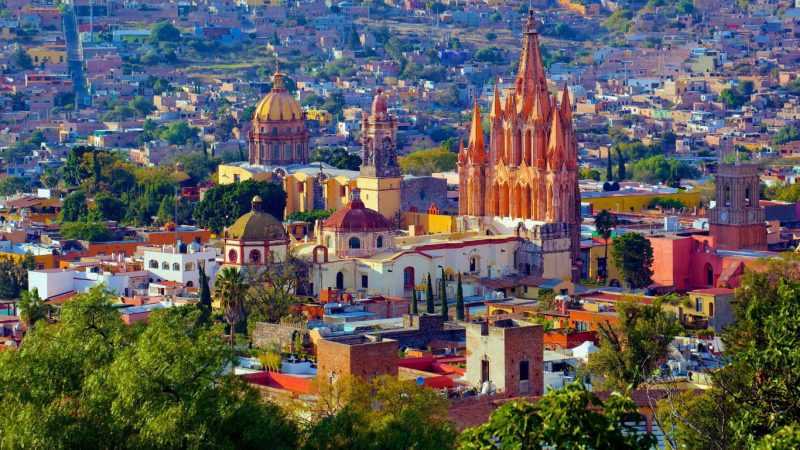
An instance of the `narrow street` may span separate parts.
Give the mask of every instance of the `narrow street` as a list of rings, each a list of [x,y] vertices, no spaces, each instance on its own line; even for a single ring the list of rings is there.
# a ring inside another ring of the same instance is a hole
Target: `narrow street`
[[[76,17],[74,11],[74,5],[70,4],[64,11],[63,18],[69,70],[73,81],[77,108],[88,105],[88,99],[86,81],[83,66],[83,55],[80,49],[80,40],[78,30]]]

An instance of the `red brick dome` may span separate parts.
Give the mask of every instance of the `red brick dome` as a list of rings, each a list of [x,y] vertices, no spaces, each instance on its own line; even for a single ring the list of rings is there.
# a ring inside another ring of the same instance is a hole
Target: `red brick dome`
[[[356,232],[373,231],[385,231],[393,228],[392,224],[383,215],[376,211],[365,207],[364,203],[360,199],[358,189],[352,190],[352,197],[349,203],[343,208],[338,210],[334,213],[323,223],[323,227],[328,230]]]

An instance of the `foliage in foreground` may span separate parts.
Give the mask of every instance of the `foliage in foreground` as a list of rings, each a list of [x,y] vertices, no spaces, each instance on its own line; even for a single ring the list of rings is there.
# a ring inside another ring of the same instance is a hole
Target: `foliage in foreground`
[[[650,434],[639,435],[625,423],[632,416],[639,416],[634,403],[629,398],[614,393],[604,402],[577,382],[558,390],[553,390],[544,395],[536,404],[517,399],[505,404],[493,412],[487,423],[464,431],[460,438],[460,448],[464,450],[567,448],[574,449],[632,449],[649,448],[656,442]]]

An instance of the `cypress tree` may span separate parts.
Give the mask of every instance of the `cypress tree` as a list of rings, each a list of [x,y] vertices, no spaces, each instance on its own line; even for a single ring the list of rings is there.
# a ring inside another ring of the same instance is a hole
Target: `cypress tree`
[[[427,277],[426,298],[426,309],[427,313],[432,314],[435,312],[434,300],[432,284],[430,272]]]
[[[419,314],[418,313],[418,308],[419,292],[416,290],[413,291],[413,296],[411,308],[411,313],[415,315]]]
[[[612,159],[611,154],[611,149],[609,149],[607,155],[607,168],[606,181],[610,183],[613,181]]]
[[[200,323],[205,324],[209,322],[211,314],[212,306],[211,294],[208,282],[209,282],[208,276],[205,272],[203,264],[198,264],[200,291],[200,300],[197,306],[201,309],[201,314],[199,320]]]
[[[464,303],[462,283],[461,275],[459,272],[457,281],[456,302],[456,319],[462,322],[465,318],[465,307]]]
[[[619,181],[623,181],[626,177],[625,166],[625,162],[624,158],[620,149],[617,149],[618,159],[618,177]]]
[[[446,291],[446,281],[444,268],[442,268],[441,271],[440,299],[441,309],[441,313],[442,317],[446,320],[448,319],[448,307]]]

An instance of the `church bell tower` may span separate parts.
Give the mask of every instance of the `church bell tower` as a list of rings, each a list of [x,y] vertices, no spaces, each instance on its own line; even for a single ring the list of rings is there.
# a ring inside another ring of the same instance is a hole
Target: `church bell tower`
[[[759,250],[767,250],[767,244],[765,218],[765,210],[759,206],[759,176],[757,166],[750,164],[719,164],[716,176],[716,205],[709,213],[709,226],[716,248],[726,250],[748,249]]]
[[[402,179],[396,153],[396,142],[397,120],[388,113],[387,98],[379,89],[372,103],[371,112],[368,116],[365,112],[362,118],[361,141],[362,145],[362,162],[357,185],[361,192],[361,199],[367,208],[375,210],[394,223],[399,217],[401,206],[401,183]]]

